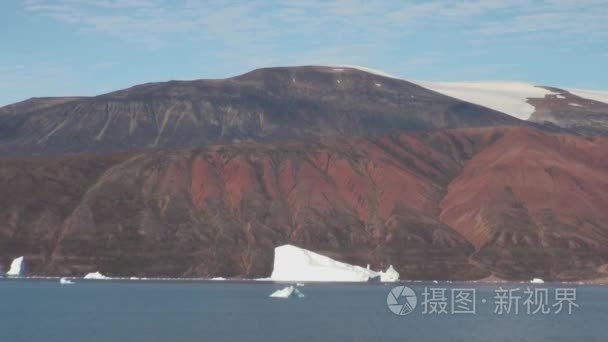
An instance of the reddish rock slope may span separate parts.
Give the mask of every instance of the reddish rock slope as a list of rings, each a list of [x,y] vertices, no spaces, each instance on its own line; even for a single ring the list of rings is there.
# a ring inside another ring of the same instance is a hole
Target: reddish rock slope
[[[253,277],[269,276],[273,247],[289,242],[345,261],[379,268],[394,264],[405,279],[476,279],[493,274],[503,277],[526,279],[537,274],[549,279],[575,279],[595,276],[595,269],[608,261],[608,163],[608,139],[550,134],[526,128],[477,128],[373,138],[337,138],[305,143],[225,145],[178,151],[160,150],[120,156],[97,156],[77,155],[52,158],[3,160],[0,167],[0,255],[4,264],[14,255],[23,254],[31,261],[31,269],[38,274],[80,274],[98,269],[112,275],[135,276],[208,276]]]

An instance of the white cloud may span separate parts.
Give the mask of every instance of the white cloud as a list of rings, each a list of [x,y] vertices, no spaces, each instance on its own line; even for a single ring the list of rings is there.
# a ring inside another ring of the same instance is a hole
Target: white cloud
[[[589,35],[595,39],[605,39],[608,31],[605,0],[548,0],[534,1],[512,0],[468,0],[455,2],[444,0],[416,1],[311,0],[307,1],[210,1],[192,0],[172,1],[164,0],[26,0],[22,3],[26,13],[49,17],[78,27],[83,30],[101,32],[134,42],[157,48],[169,43],[176,35],[189,36],[204,40],[222,40],[232,47],[245,43],[269,42],[289,35],[323,35],[358,34],[362,40],[391,38],[412,30],[415,23],[419,27],[457,25],[470,28],[470,33],[475,34],[496,36],[540,31],[582,36]]]
[[[50,19],[67,25],[84,34],[100,34],[112,39],[127,42],[135,48],[164,49],[168,51],[189,52],[212,64],[214,68],[200,68],[208,74],[192,76],[229,76],[261,66],[312,64],[354,64],[380,67],[389,73],[401,76],[413,75],[419,78],[423,73],[433,78],[479,78],[507,72],[509,77],[527,77],[526,73],[518,74],[519,67],[492,60],[476,65],[466,64],[467,59],[481,60],[493,44],[504,42],[503,46],[546,46],[554,53],[561,51],[580,51],[579,47],[608,47],[608,19],[605,0],[461,0],[389,0],[377,1],[355,0],[246,0],[22,0],[22,13],[28,17]],[[8,71],[0,82],[0,88],[7,89],[10,84],[43,89],[57,74],[37,68],[36,72],[14,69]],[[120,57],[99,55],[100,60],[88,69],[97,70],[115,67]],[[453,47],[444,47],[439,39],[453,36],[458,40]],[[123,60],[121,66],[130,64]]]

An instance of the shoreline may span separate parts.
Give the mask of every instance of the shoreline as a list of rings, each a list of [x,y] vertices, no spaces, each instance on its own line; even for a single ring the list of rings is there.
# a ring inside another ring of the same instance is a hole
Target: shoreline
[[[183,278],[149,277],[110,277],[99,279],[88,279],[81,277],[41,276],[28,276],[24,277],[0,277],[0,281],[39,281],[52,280],[57,281],[64,279],[81,282],[101,282],[105,281],[110,282],[161,282],[220,283],[243,284],[262,284],[266,283],[281,284],[291,284],[302,283],[308,285],[330,285],[334,284],[347,285],[379,285],[383,286],[397,284],[431,284],[435,285],[442,284],[459,284],[492,285],[509,284],[516,285],[525,284],[537,286],[547,285],[548,286],[553,286],[557,284],[564,285],[589,286],[608,286],[608,278],[603,278],[587,280],[567,281],[545,281],[542,283],[532,283],[531,281],[513,280],[507,280],[495,277],[489,277],[477,280],[401,280],[393,282],[373,282],[307,281],[280,281],[267,278],[252,279],[206,278]]]

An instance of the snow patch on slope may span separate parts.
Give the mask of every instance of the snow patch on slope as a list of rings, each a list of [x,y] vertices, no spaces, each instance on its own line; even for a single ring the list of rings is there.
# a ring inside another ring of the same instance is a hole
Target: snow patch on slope
[[[290,245],[284,245],[275,248],[273,272],[269,280],[294,282],[303,281],[338,282],[364,282],[371,281],[392,282],[399,280],[399,274],[391,265],[386,272],[377,272],[370,269],[352,265],[334,260],[328,257],[297,247]]]
[[[337,65],[339,66],[334,66],[334,71],[341,71],[345,70],[342,68],[348,68],[355,69],[372,74],[384,77],[392,78],[397,79],[402,79],[398,77],[376,69],[361,66],[351,65]]]
[[[510,115],[523,120],[528,120],[536,108],[527,102],[527,98],[543,98],[547,95],[556,93],[549,90],[529,84],[520,82],[485,81],[481,82],[433,82],[421,81],[416,83],[419,85],[445,95],[493,109]]]

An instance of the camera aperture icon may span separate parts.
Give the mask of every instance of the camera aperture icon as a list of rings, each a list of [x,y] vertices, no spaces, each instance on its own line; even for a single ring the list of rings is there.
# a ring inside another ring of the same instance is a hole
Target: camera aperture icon
[[[387,296],[387,305],[390,311],[397,315],[406,315],[412,312],[415,308],[417,304],[417,297],[414,291],[410,288],[406,286],[397,286],[390,290]]]

